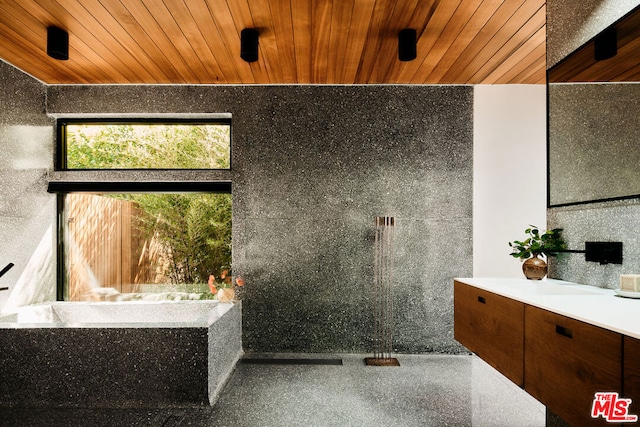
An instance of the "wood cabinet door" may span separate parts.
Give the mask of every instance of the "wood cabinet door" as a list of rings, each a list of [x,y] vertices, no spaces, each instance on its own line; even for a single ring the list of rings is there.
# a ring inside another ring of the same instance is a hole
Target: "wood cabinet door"
[[[591,417],[591,410],[596,392],[614,392],[621,393],[622,355],[622,335],[573,319],[528,305],[525,309],[525,337],[524,378],[525,390],[572,426],[611,425],[602,417],[595,419]]]
[[[456,281],[454,285],[454,338],[516,384],[522,387],[523,383],[524,307],[523,303]]]
[[[624,341],[623,370],[623,397],[633,399],[629,409],[629,413],[640,416],[640,340],[631,337],[625,336]]]

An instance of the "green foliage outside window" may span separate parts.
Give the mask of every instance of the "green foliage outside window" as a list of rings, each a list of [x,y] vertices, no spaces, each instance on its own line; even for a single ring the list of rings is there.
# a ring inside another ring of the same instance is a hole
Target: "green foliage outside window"
[[[231,215],[232,207],[230,194],[131,194],[124,197],[135,202],[145,214],[141,218],[147,239],[154,236],[170,248],[172,263],[170,267],[170,278],[172,283],[206,283],[210,274],[218,275],[223,270],[231,268]]]
[[[222,169],[230,167],[230,126],[217,124],[208,125],[193,124],[66,124],[67,169]],[[232,206],[230,194],[187,194],[123,194],[111,196],[134,201],[143,211],[142,218],[143,230],[149,239],[153,236],[163,242],[171,254],[170,278],[172,283],[206,283],[210,274],[218,275],[224,269],[229,269],[231,265],[231,212]]]
[[[222,124],[66,124],[66,168],[71,169],[230,169],[230,126]]]

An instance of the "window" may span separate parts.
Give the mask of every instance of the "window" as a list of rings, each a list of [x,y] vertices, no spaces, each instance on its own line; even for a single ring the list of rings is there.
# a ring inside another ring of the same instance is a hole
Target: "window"
[[[229,182],[211,181],[148,181],[141,169],[230,169],[230,122],[204,122],[78,121],[59,122],[59,166],[74,178],[67,182],[50,182],[49,191],[59,193],[59,299],[75,301],[109,301],[199,299],[213,298],[207,283],[211,274],[218,278],[225,272],[230,278],[231,260],[231,217],[232,201]],[[84,170],[116,170],[121,170],[118,180],[107,181],[76,180],[87,174]],[[122,176],[132,178],[123,181]]]
[[[58,160],[59,169],[77,170],[82,169],[230,169],[230,123],[226,121],[209,122],[184,120],[178,121],[89,121],[67,120],[59,124],[60,156]]]
[[[211,297],[207,283],[210,274],[219,276],[221,272],[230,270],[231,256],[231,195],[190,193],[170,194],[102,194],[72,193],[64,196],[64,265],[65,299],[73,301],[125,301],[147,299],[202,299]]]

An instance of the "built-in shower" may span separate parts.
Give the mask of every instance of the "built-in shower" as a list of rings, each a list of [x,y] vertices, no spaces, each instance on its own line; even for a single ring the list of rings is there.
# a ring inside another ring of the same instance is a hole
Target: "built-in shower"
[[[373,303],[374,317],[373,346],[373,357],[365,358],[366,365],[374,366],[399,366],[398,359],[391,357],[393,336],[392,335],[393,321],[393,284],[394,262],[395,220],[394,216],[381,216],[375,218],[374,275],[373,291],[375,294]]]

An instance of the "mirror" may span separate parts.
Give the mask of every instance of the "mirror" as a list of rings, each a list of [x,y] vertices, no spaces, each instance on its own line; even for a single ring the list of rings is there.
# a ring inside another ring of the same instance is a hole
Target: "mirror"
[[[639,6],[548,70],[548,167],[549,195],[548,203],[550,207],[636,197],[640,197],[640,84],[640,8]],[[596,60],[596,55],[607,59]]]

